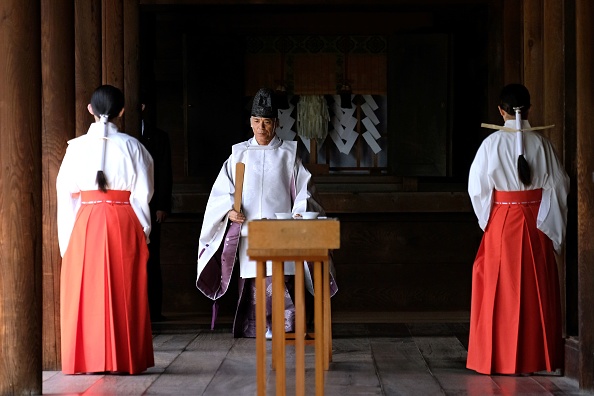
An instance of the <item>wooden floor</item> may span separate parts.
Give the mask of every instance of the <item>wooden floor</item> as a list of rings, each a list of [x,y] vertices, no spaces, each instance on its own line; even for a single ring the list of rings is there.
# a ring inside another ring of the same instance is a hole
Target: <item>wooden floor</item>
[[[545,374],[522,377],[479,375],[465,368],[468,322],[446,323],[426,323],[367,323],[361,324],[333,323],[333,360],[325,378],[325,392],[326,396],[378,395],[580,395],[576,381],[562,376]],[[224,324],[212,331],[204,324],[170,321],[153,325],[156,366],[141,375],[64,375],[58,371],[43,372],[43,394],[60,395],[256,395],[255,339],[234,339],[230,332],[230,325]],[[313,346],[306,346],[306,395],[314,395],[314,361]],[[294,394],[294,364],[292,347],[287,347],[287,395]],[[267,395],[275,395],[274,371],[268,370]],[[270,358],[270,341],[267,345]]]

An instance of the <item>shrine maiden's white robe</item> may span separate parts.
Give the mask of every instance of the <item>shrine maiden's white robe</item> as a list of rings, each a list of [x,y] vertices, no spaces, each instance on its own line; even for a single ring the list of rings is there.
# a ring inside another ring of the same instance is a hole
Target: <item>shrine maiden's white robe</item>
[[[79,208],[81,204],[80,191],[91,191],[97,189],[96,175],[101,163],[101,141],[104,131],[104,126],[100,121],[91,124],[87,133],[70,141],[57,178],[57,214],[58,238],[61,255],[65,253]],[[148,203],[153,195],[153,160],[147,150],[134,138],[119,131],[114,123],[107,123],[108,133],[107,138],[111,141],[106,146],[104,172],[107,178],[109,189],[114,190],[131,191],[130,204],[142,226],[148,241],[151,228],[150,212]]]
[[[480,227],[485,231],[491,211],[493,190],[504,191],[517,191],[543,188],[542,199],[537,219],[537,228],[543,232],[552,240],[555,250],[559,252],[565,237],[567,210],[566,200],[569,189],[569,179],[550,142],[538,132],[523,131],[523,140],[525,157],[530,165],[532,173],[532,184],[526,187],[517,176],[517,170],[516,137],[514,132],[496,131],[487,137],[481,145],[471,166],[469,175],[468,190]],[[515,120],[507,120],[504,126],[509,128],[515,128]],[[522,128],[531,128],[528,120],[522,120]]]

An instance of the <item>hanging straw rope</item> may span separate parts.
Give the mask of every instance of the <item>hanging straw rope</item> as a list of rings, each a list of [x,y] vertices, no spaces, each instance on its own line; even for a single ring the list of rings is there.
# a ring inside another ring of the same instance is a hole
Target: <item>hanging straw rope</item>
[[[300,97],[299,101],[297,104],[297,112],[298,132],[300,136],[310,139],[324,139],[328,133],[329,112],[325,98],[321,95],[305,95]]]

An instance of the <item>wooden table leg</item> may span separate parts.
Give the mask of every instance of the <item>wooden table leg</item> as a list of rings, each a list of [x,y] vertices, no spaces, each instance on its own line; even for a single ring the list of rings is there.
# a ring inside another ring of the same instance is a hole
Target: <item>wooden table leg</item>
[[[324,345],[323,316],[323,287],[322,262],[316,261],[314,264],[314,315],[315,337],[315,374],[316,396],[323,396],[324,392],[324,354],[325,356]]]
[[[305,341],[304,339],[306,330],[305,319],[305,308],[304,285],[304,263],[296,261],[295,266],[295,322],[295,344],[296,366],[296,396],[305,396]]]
[[[330,290],[330,282],[329,261],[327,260],[323,262],[323,305],[324,327],[324,366],[325,370],[329,370],[329,364],[332,360],[332,340],[331,317]]]
[[[284,396],[286,392],[286,368],[285,345],[285,329],[284,325],[285,297],[284,266],[282,261],[273,261],[272,266],[272,339],[273,358],[276,372],[276,396]]]
[[[257,392],[258,396],[266,396],[266,342],[265,338],[266,326],[266,284],[265,280],[266,262],[258,261],[256,265],[257,274],[256,279],[256,344],[257,366]]]

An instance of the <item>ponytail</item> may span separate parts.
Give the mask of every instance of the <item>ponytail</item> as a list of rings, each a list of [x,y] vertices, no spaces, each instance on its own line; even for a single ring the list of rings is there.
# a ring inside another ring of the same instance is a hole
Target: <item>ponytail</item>
[[[111,118],[116,117],[120,114],[124,106],[124,94],[117,88],[110,85],[102,85],[93,92],[90,103],[95,116],[99,117],[101,123],[103,123],[104,129],[102,140],[101,159],[99,169],[96,176],[96,183],[100,191],[107,192],[108,186],[106,176],[104,172],[105,164],[105,160],[106,144],[108,132],[108,122]]]
[[[98,186],[98,189],[104,192],[104,193],[107,192],[107,181],[104,173],[102,170],[98,170],[100,171],[97,171],[96,182]]]
[[[523,154],[518,156],[517,165],[518,172],[519,178],[522,183],[527,186],[531,184],[531,170],[529,165]]]

